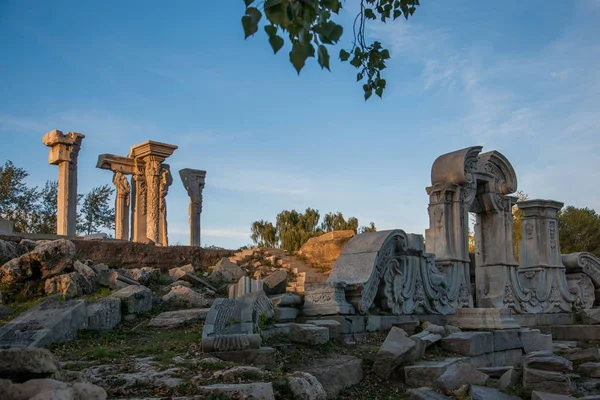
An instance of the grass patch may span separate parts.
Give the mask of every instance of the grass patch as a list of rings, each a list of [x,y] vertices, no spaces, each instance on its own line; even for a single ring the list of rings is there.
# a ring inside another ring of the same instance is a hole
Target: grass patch
[[[0,319],[0,326],[3,326],[21,314],[38,305],[47,298],[40,298],[31,300],[28,301],[9,304],[9,306],[12,310],[11,315],[5,317]]]
[[[189,349],[191,345],[199,345],[202,337],[202,324],[193,324],[177,330],[156,330],[144,327],[148,321],[142,321],[138,320],[124,323],[112,331],[101,332],[81,331],[76,340],[70,342],[51,345],[49,349],[62,361],[92,361],[100,363],[111,362],[128,356],[145,357],[152,356],[155,361],[162,363],[170,363],[172,358],[179,354],[185,354]]]

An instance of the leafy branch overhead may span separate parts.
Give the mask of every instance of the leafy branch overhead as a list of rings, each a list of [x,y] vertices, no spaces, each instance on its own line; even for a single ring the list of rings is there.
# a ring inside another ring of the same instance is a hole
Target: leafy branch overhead
[[[290,61],[299,74],[308,58],[316,56],[318,64],[330,71],[330,58],[328,47],[338,43],[344,31],[343,27],[332,20],[332,14],[338,14],[342,8],[342,0],[266,0],[262,1],[244,0],[246,11],[241,20],[246,39],[259,31],[259,23],[265,15],[267,22],[263,29],[275,54],[285,45],[285,35],[293,47],[289,53]],[[396,19],[403,16],[407,19],[412,16],[419,4],[419,0],[360,0],[360,9],[354,20],[352,48],[339,51],[339,57],[342,62],[348,62],[358,70],[357,81],[364,81],[363,86],[365,101],[374,93],[381,98],[386,87],[386,80],[381,77],[381,71],[386,68],[386,60],[390,58],[389,50],[385,49],[380,42],[367,43],[365,36],[365,29],[368,21],[379,20],[384,23],[389,19]]]

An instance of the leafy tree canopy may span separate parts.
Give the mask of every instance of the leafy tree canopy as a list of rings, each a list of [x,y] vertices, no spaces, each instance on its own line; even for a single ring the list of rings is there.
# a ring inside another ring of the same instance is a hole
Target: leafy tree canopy
[[[244,0],[246,9],[241,21],[246,39],[258,32],[261,21],[265,21],[263,27],[274,53],[278,53],[288,39],[292,47],[289,53],[290,61],[299,75],[308,58],[316,58],[322,69],[330,70],[330,57],[328,48],[338,43],[344,32],[344,27],[333,21],[333,14],[338,15],[342,7],[343,0]],[[352,47],[339,51],[339,59],[343,62],[347,62],[358,70],[357,81],[362,82],[365,101],[374,93],[381,98],[386,87],[386,80],[382,78],[381,71],[386,68],[386,62],[390,57],[390,52],[377,41],[370,43],[365,40],[365,29],[369,22],[378,20],[384,23],[390,19],[395,20],[403,15],[406,20],[413,15],[420,0],[360,0],[360,6],[352,27],[353,36]]]
[[[22,168],[16,167],[10,160],[5,162],[4,166],[0,166],[0,218],[13,221],[15,231],[42,234],[56,234],[57,205],[58,185],[57,181],[47,181],[42,189],[28,187],[24,180],[29,174]],[[108,184],[94,189],[86,195],[78,194],[78,203],[83,202],[83,206],[78,208],[78,233],[90,233],[97,232],[100,228],[114,229],[114,208],[109,206],[110,197],[114,190],[110,189]]]
[[[262,220],[256,221],[251,225],[251,238],[253,242],[259,246],[274,247],[280,247],[288,251],[296,251],[311,238],[318,236],[324,233],[336,230],[352,230],[356,233],[375,232],[376,228],[374,223],[370,222],[369,226],[363,226],[359,228],[358,218],[350,217],[346,220],[341,212],[333,213],[329,213],[324,216],[323,221],[319,224],[320,218],[319,211],[308,207],[304,213],[300,213],[295,210],[284,210],[277,215],[275,226],[270,222]]]
[[[558,216],[559,228],[559,235],[561,251],[564,254],[576,252],[589,252],[600,257],[600,216],[593,209],[585,208],[577,208],[573,206],[568,206],[559,212]]]

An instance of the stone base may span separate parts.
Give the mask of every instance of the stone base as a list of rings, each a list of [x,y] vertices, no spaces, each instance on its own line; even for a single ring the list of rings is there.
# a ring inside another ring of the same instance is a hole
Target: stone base
[[[210,355],[225,361],[234,362],[244,364],[249,364],[257,366],[263,366],[267,367],[274,366],[276,361],[275,355],[276,349],[269,347],[261,347],[258,349],[254,349],[237,351],[217,352]]]
[[[521,328],[519,324],[513,317],[511,309],[465,308],[461,308],[456,311],[456,313],[447,317],[446,322],[450,325],[456,326],[462,329],[514,329]]]
[[[85,300],[73,300],[62,302],[55,298],[51,298],[17,317],[0,329],[0,348],[23,347],[42,347],[52,343],[66,341],[75,339],[79,329],[87,328],[87,308]]]
[[[538,327],[542,333],[552,335],[553,340],[563,341],[574,340],[593,343],[600,343],[600,325],[557,325],[555,326],[542,326]]]
[[[576,313],[556,313],[554,314],[513,314],[512,317],[523,327],[547,326],[556,325],[571,325],[576,323]]]

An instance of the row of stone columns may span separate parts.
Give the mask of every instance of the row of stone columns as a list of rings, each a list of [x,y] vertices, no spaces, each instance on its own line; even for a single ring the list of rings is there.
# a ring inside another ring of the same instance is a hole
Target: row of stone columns
[[[115,208],[115,233],[117,239],[139,242],[153,242],[164,246],[168,245],[167,210],[166,197],[173,180],[169,165],[163,162],[176,150],[178,146],[152,141],[147,141],[132,147],[127,157],[108,154],[101,154],[98,158],[97,168],[113,171],[113,183],[116,189]],[[79,133],[69,132],[64,134],[56,129],[43,136],[43,143],[50,148],[49,163],[59,166],[57,225],[57,234],[71,236],[76,235],[77,179],[77,158],[84,135]],[[178,172],[190,198],[190,245],[200,246],[200,216],[202,209],[202,193],[205,183],[206,170],[183,169]]]

